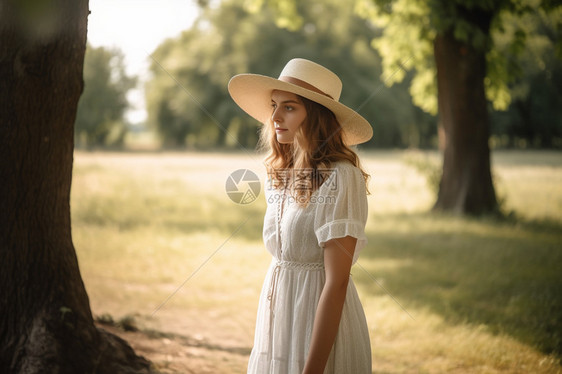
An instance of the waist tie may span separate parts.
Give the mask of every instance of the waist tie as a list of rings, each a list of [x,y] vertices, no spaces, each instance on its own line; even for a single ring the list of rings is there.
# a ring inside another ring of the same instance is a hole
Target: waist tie
[[[279,275],[281,269],[298,270],[304,270],[308,271],[313,270],[319,270],[324,269],[324,263],[316,263],[298,262],[281,260],[277,260],[276,265],[273,271],[272,277],[270,283],[270,287],[268,293],[267,298],[270,303],[270,311],[273,311],[276,297],[276,291]]]

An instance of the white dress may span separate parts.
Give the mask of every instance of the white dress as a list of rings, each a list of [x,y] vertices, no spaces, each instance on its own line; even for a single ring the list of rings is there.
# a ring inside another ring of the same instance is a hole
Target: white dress
[[[367,242],[364,231],[367,217],[367,205],[365,183],[360,170],[347,162],[333,163],[331,176],[311,197],[310,203],[303,209],[289,195],[285,200],[283,214],[279,218],[280,200],[283,195],[282,191],[266,187],[267,208],[264,220],[263,237],[266,248],[273,256],[261,293],[258,310],[254,344],[249,360],[248,373],[257,374],[301,374],[307,357],[317,305],[325,282],[325,274],[323,262],[323,244],[331,239],[349,236],[357,238],[353,262],[355,263],[360,252]],[[350,278],[338,332],[324,373],[351,374],[371,373],[371,355],[370,342],[365,315],[353,282]],[[281,248],[277,247],[280,236]]]

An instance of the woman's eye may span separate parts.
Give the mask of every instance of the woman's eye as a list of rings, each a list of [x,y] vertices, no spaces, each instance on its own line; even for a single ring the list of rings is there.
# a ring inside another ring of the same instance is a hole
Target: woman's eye
[[[285,109],[288,111],[292,111],[293,109],[294,108],[290,106],[286,106]]]

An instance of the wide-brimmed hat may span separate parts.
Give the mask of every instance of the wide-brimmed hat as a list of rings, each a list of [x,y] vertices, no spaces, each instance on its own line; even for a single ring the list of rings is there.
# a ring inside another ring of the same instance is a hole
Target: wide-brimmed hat
[[[339,102],[342,86],[341,81],[336,74],[321,65],[305,59],[296,58],[289,61],[282,71],[278,79],[266,76],[254,74],[242,74],[234,76],[230,81],[228,85],[229,92],[234,101],[247,113],[262,123],[266,123],[272,116],[271,97],[272,90],[280,90],[294,93],[324,106],[333,112],[342,128],[344,142],[348,145],[354,145],[368,141],[372,137],[373,131],[369,122],[356,112],[343,104]]]

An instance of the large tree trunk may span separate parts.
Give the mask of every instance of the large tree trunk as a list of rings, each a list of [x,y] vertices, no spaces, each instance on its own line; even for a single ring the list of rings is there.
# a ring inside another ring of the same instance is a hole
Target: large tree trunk
[[[72,241],[69,203],[73,155],[73,127],[78,101],[83,87],[82,72],[86,40],[88,0],[17,1],[0,0],[0,278],[0,373],[148,373],[149,363],[136,355],[124,341],[95,327]]]
[[[453,212],[457,214],[480,214],[497,211],[497,203],[490,170],[490,152],[488,143],[489,133],[489,120],[484,88],[484,80],[486,73],[485,53],[455,39],[451,32],[437,36],[434,45],[437,70],[438,98],[438,109],[444,137],[444,149],[443,172],[438,195],[434,210]]]

